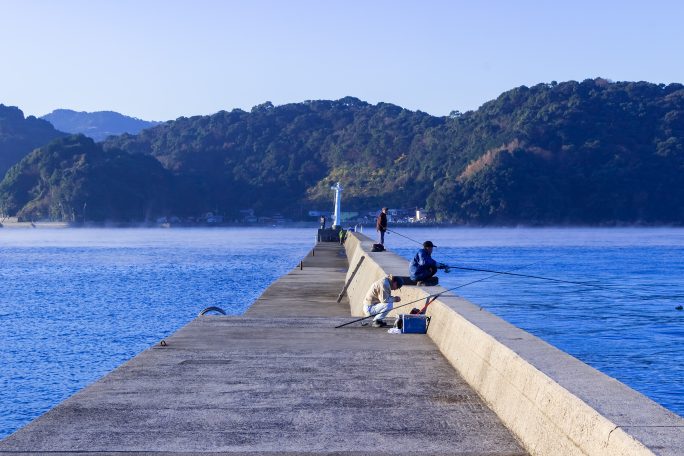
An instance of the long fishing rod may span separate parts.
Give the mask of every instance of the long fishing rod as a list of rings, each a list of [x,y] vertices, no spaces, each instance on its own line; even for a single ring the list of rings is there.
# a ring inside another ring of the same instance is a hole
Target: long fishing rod
[[[336,329],[344,327],[348,325],[368,319],[377,316],[383,312],[378,312],[380,313],[372,314],[356,319],[342,324],[334,327]],[[400,308],[423,300],[424,299],[429,299],[434,296],[436,300],[437,294],[434,295],[430,295],[424,298],[421,298],[395,307],[394,306],[392,310]]]
[[[445,290],[439,293],[428,295],[427,297],[418,299],[392,308],[392,310],[398,309],[418,302],[426,298],[426,303],[425,307],[429,306],[433,302],[440,296],[446,293],[472,284],[477,283],[502,274],[501,272],[497,272],[486,277],[453,287]],[[373,314],[344,323],[335,327],[335,329],[339,328],[374,317],[382,313],[381,311],[380,313]],[[511,271],[522,269],[539,263],[543,261],[547,261],[550,259],[544,259],[512,269]]]
[[[409,237],[397,232],[393,230],[388,229],[385,231],[393,233],[405,238],[422,246],[423,244],[423,243]]]
[[[506,271],[500,271],[485,269],[464,267],[442,264],[444,263],[439,263],[440,269],[444,269],[448,273],[450,269],[456,269],[469,271],[495,273],[497,275],[506,275],[543,280],[549,281],[583,286],[612,291],[616,290],[587,282],[579,282],[533,275],[519,274]],[[416,240],[395,231],[387,229],[391,232],[418,244],[423,245],[422,243]]]
[[[450,269],[455,269],[468,271],[481,272],[495,273],[503,275],[507,275],[520,277],[538,279],[562,283],[586,286],[603,289],[613,290],[605,287],[587,282],[583,282],[571,281],[541,276],[522,274],[504,271],[498,271],[486,269],[473,268],[449,265],[438,263],[438,268],[444,270],[448,273]]]
[[[485,269],[471,268],[446,265],[442,263],[438,263],[438,269],[442,269],[448,273],[451,268],[455,269],[479,272],[488,272],[499,273],[496,275],[506,275],[543,280],[582,286],[598,290],[602,290],[612,292],[616,292],[642,300],[651,300],[655,297],[641,295],[641,294],[619,288],[599,285],[588,282],[578,282],[540,276],[521,274],[504,271],[497,271]]]
[[[598,285],[587,282],[578,282],[540,276],[517,274],[507,271],[497,271],[485,269],[461,267],[448,265],[443,265],[442,269],[443,269],[448,273],[450,269],[457,269],[471,271],[496,273],[493,275],[507,275],[530,278],[549,281],[583,286],[614,292],[616,291],[636,298],[646,300],[651,298],[626,290]],[[414,239],[390,229],[386,230],[398,235],[422,246],[422,243]]]

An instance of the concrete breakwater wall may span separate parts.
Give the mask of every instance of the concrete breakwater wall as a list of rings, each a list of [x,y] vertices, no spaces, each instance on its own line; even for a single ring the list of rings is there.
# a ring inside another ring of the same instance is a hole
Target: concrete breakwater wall
[[[601,373],[573,357],[459,297],[440,297],[430,307],[428,313],[432,318],[428,334],[448,360],[533,455],[684,455],[684,419],[664,408],[618,381]],[[373,281],[388,274],[406,276],[408,271],[408,261],[390,252],[371,253],[372,240],[361,234],[350,232],[345,244],[349,264],[347,292],[352,315],[362,316],[362,300]],[[421,307],[426,297],[445,290],[440,287],[404,287],[398,292],[403,304],[415,300],[422,300],[398,310],[406,314],[413,307]]]

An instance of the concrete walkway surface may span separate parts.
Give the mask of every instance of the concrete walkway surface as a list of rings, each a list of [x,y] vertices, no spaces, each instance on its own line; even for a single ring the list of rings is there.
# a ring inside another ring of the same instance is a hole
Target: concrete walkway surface
[[[343,250],[336,243],[320,244],[303,261],[303,269],[296,268],[270,286],[243,317],[201,316],[168,338],[165,346],[155,345],[1,442],[0,454],[287,454],[308,455],[331,454],[360,455],[527,455],[509,431],[466,384],[426,335],[394,335],[359,323],[335,330],[333,326],[350,320],[348,301],[335,302],[344,284],[347,265]]]

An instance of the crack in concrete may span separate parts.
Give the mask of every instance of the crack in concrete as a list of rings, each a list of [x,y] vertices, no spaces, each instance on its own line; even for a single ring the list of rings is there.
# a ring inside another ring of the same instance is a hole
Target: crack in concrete
[[[609,433],[607,438],[605,447],[607,448],[609,445],[611,434],[621,426],[617,425],[609,432]]]

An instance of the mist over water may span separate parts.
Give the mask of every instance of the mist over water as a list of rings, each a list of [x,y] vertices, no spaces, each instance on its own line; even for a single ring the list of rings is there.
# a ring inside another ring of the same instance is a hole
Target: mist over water
[[[315,229],[233,228],[225,229],[73,229],[0,230],[0,439],[192,320],[205,307],[216,305],[233,314],[240,314],[277,278],[293,268],[314,244]],[[634,388],[684,416],[684,369],[679,359],[684,337],[684,311],[674,310],[684,299],[684,229],[499,229],[409,228],[389,227],[420,242],[430,238],[437,246],[433,257],[448,264],[506,271],[531,263],[539,262],[516,272],[601,284],[615,292],[513,277],[496,277],[458,290],[459,294]],[[386,247],[410,259],[419,245],[393,232],[386,237]],[[448,288],[492,274],[455,271],[440,276],[441,284]]]

